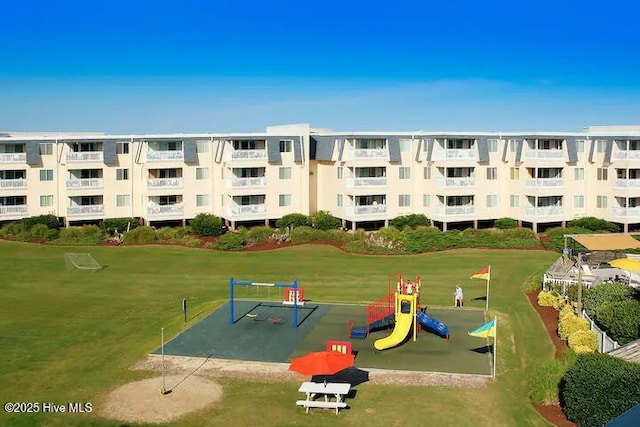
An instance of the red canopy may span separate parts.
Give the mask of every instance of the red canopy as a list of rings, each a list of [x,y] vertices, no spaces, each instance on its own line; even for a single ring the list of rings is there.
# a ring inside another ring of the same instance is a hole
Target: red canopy
[[[289,370],[305,375],[331,375],[354,365],[355,356],[351,354],[345,354],[338,352],[312,352],[304,356],[298,358],[292,359]]]

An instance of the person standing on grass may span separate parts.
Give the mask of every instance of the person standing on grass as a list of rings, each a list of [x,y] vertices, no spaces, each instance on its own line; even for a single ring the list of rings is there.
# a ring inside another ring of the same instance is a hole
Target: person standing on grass
[[[458,307],[462,307],[463,305],[463,292],[462,288],[460,284],[458,284],[455,289],[455,306]]]

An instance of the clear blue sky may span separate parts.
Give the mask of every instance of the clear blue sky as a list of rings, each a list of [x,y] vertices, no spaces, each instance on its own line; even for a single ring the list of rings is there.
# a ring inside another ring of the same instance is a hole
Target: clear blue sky
[[[108,133],[262,131],[266,125],[306,122],[335,130],[559,130],[579,130],[588,124],[640,124],[640,7],[633,1],[486,1],[294,1],[272,0],[148,1],[23,1],[2,1],[0,13],[0,130],[29,131],[104,131]]]

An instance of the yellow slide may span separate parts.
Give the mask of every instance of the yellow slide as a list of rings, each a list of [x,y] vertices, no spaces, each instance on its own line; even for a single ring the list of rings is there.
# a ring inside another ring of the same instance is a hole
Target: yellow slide
[[[415,299],[411,297],[407,298],[406,295],[403,299],[410,301],[411,305],[410,313],[403,313],[399,310],[396,311],[396,320],[394,329],[390,335],[384,338],[376,340],[374,344],[375,349],[382,350],[397,346],[403,342],[411,331],[415,315]]]

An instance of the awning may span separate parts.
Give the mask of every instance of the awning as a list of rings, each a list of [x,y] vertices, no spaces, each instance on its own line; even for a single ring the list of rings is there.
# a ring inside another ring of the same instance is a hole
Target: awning
[[[630,235],[628,234],[604,234],[600,235],[571,235],[572,238],[591,251],[609,251],[636,248],[640,248],[640,242]]]

